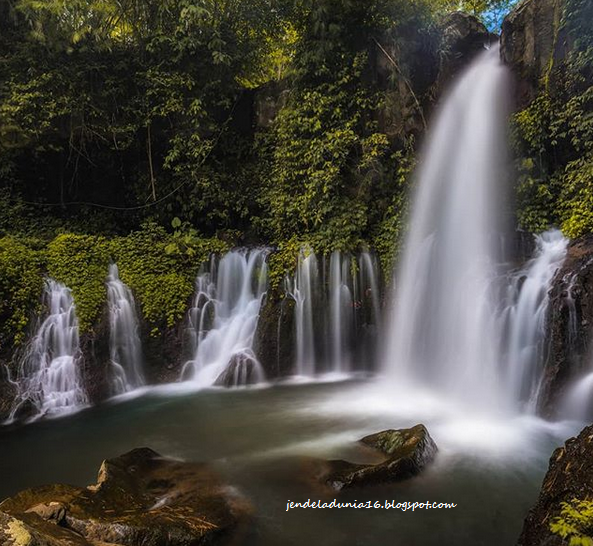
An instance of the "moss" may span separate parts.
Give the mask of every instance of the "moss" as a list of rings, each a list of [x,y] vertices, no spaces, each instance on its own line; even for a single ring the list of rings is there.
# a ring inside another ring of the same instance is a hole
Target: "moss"
[[[106,298],[106,289],[105,282],[110,258],[108,241],[104,237],[88,235],[62,234],[55,238],[48,246],[48,273],[51,277],[67,286],[71,289],[76,306],[81,332],[89,332],[98,319]]]
[[[220,253],[228,250],[228,245],[219,239],[202,239],[195,237],[183,238],[183,246],[179,245],[174,236],[169,234],[161,227],[154,224],[146,224],[143,229],[127,236],[113,239],[110,243],[111,255],[118,266],[121,279],[133,290],[142,308],[143,316],[153,327],[154,334],[157,326],[173,327],[185,314],[188,302],[194,291],[194,281],[200,267],[208,258],[211,253]]]
[[[35,240],[6,237],[0,239],[0,350],[12,345],[19,345],[23,342],[30,318],[38,308],[43,286],[42,270],[45,256],[40,243]]]

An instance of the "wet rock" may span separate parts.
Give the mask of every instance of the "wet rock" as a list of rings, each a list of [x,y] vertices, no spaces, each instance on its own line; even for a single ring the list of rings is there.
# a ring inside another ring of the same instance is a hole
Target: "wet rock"
[[[535,97],[541,82],[550,71],[553,66],[565,58],[568,47],[565,34],[562,28],[561,20],[565,5],[565,0],[522,0],[505,19],[502,26],[501,39],[501,55],[503,60],[510,65],[518,77],[518,90],[519,106],[523,107]]]
[[[387,430],[362,438],[360,442],[388,456],[386,460],[377,464],[357,464],[342,460],[332,460],[321,463],[316,477],[324,483],[334,489],[339,490],[352,487],[358,487],[403,481],[419,474],[434,460],[438,449],[424,425],[419,424],[409,429]]]
[[[442,32],[441,46],[442,54],[439,76],[439,88],[443,87],[445,83],[449,81],[479,53],[484,51],[485,47],[495,40],[484,25],[477,17],[461,12],[456,12],[445,16],[440,25]]]
[[[591,348],[591,326],[593,322],[593,236],[589,235],[576,240],[569,244],[564,264],[555,277],[551,289],[547,325],[547,337],[549,343],[546,368],[542,384],[540,398],[540,411],[551,417],[561,406],[561,402],[572,382],[586,371]]]
[[[253,385],[260,383],[265,380],[265,375],[261,366],[254,355],[242,353],[234,355],[224,372],[219,375],[214,384],[217,386],[229,387]]]
[[[270,291],[266,296],[261,309],[254,340],[254,352],[268,378],[276,378],[289,375],[293,372],[295,337],[294,310],[295,302],[293,298],[278,291]]]
[[[247,502],[233,494],[216,476],[207,465],[166,459],[148,448],[140,448],[102,463],[96,484],[85,488],[61,485],[53,485],[25,490],[0,504],[0,537],[5,540],[2,544],[36,546],[108,544],[127,546],[191,546],[203,544],[225,544],[245,531],[251,510]],[[18,535],[20,542],[15,542],[13,537]]]
[[[584,428],[578,437],[569,439],[564,446],[555,450],[551,457],[548,471],[544,479],[538,499],[525,520],[522,532],[518,542],[519,546],[562,546],[568,543],[550,531],[550,523],[560,514],[562,501],[570,503],[574,500],[593,500],[593,426]]]

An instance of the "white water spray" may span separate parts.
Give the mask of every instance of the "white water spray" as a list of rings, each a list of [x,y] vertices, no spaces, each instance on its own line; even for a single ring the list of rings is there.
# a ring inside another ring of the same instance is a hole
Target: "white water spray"
[[[267,250],[254,250],[246,253],[238,250],[227,253],[219,262],[211,261],[210,268],[201,272],[196,281],[196,295],[188,320],[193,346],[193,358],[185,364],[181,379],[192,381],[201,388],[217,385],[238,386],[263,382],[265,375],[252,349],[263,296],[267,289]]]
[[[107,293],[110,322],[110,349],[112,374],[111,381],[111,390],[114,395],[128,392],[144,385],[142,348],[139,333],[139,326],[133,294],[129,288],[120,280],[117,265],[112,264],[109,269],[109,275],[107,281]]]
[[[81,377],[78,322],[74,303],[70,290],[62,284],[50,279],[46,283],[44,299],[48,310],[48,315],[41,323],[20,365],[15,383],[19,390],[9,420],[15,419],[24,411],[28,417],[32,412],[35,417],[54,416],[74,411],[87,405],[88,401]]]

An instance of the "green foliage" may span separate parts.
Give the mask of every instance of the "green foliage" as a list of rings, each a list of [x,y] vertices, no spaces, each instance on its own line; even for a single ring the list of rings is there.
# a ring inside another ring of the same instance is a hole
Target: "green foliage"
[[[175,235],[170,235],[162,228],[154,224],[147,224],[142,229],[127,236],[113,239],[109,245],[112,257],[118,266],[121,279],[133,290],[140,304],[144,318],[154,327],[171,327],[184,317],[189,302],[194,291],[195,278],[201,264],[207,260],[210,254],[228,250],[228,245],[217,239],[200,239],[195,234],[190,238],[183,238],[181,246]]]
[[[19,345],[23,342],[30,320],[38,309],[40,298],[43,288],[43,278],[44,256],[38,241],[30,240],[23,240],[12,237],[2,237],[0,241],[0,351]]]
[[[555,518],[550,525],[550,530],[555,534],[566,540],[569,546],[593,546],[593,502],[588,500],[581,500],[573,499],[572,503],[563,502],[560,516]]]
[[[108,240],[100,236],[69,234],[62,234],[49,243],[47,250],[47,269],[49,276],[62,283],[71,289],[75,303],[81,331],[86,332],[91,331],[98,320],[106,298],[106,291],[105,280],[110,260]]]
[[[593,34],[587,18],[593,16],[590,3],[579,0],[567,0],[562,22],[563,31],[570,37],[572,47],[566,59],[558,66],[554,65],[542,84],[540,93],[530,105],[515,116],[513,136],[518,157],[519,182],[518,187],[518,218],[522,227],[533,232],[542,231],[552,225],[560,225],[567,236],[574,238],[593,231],[593,170],[591,166],[593,162]]]

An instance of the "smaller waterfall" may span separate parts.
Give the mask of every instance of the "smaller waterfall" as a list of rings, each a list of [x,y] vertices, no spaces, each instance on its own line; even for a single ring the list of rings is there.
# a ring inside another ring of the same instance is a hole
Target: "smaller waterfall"
[[[143,362],[141,342],[139,334],[139,326],[134,299],[131,290],[120,280],[117,265],[112,264],[109,269],[109,275],[107,279],[107,292],[110,322],[110,346],[112,373],[111,386],[113,395],[124,393],[136,389],[145,383],[142,370]]]
[[[253,351],[252,347],[263,296],[267,289],[267,250],[255,250],[247,252],[236,250],[228,253],[218,262],[214,257],[207,268],[202,268],[196,281],[196,292],[193,305],[188,315],[188,324],[193,356],[185,365],[182,372],[182,379],[195,382],[199,387],[219,386],[238,386],[258,383],[264,381],[265,375]]]
[[[328,261],[323,257],[319,259],[309,248],[302,248],[294,276],[286,279],[286,291],[295,301],[294,317],[295,321],[296,345],[294,375],[310,377],[324,373],[340,374],[371,369],[375,356],[374,351],[377,329],[380,324],[379,266],[375,256],[366,250],[353,256],[336,250],[331,254]]]
[[[313,319],[317,301],[318,304],[317,292],[319,288],[319,277],[317,257],[310,249],[300,249],[296,273],[293,282],[288,278],[286,282],[286,290],[295,300],[296,350],[295,374],[301,376],[313,376],[316,368],[316,358],[314,328]]]
[[[39,417],[46,415],[57,415],[70,412],[85,406],[88,402],[81,378],[78,322],[72,296],[70,290],[62,284],[52,280],[47,280],[44,297],[49,314],[41,323],[20,365],[15,382],[18,389],[17,397],[11,413],[10,420],[17,419],[22,412],[28,416],[32,413]]]
[[[330,263],[330,276],[329,281],[330,303],[331,355],[331,371],[339,373],[350,371],[351,365],[349,348],[350,348],[354,327],[354,300],[351,288],[353,284],[350,271],[351,265],[349,256],[343,256],[341,252],[336,251],[331,254]]]
[[[514,275],[510,287],[510,303],[503,313],[507,335],[506,357],[507,393],[511,401],[526,404],[530,411],[535,412],[543,370],[545,351],[545,331],[549,299],[549,292],[553,279],[565,259],[568,241],[558,230],[552,230],[536,237],[536,249],[534,258],[528,262],[524,268]]]

